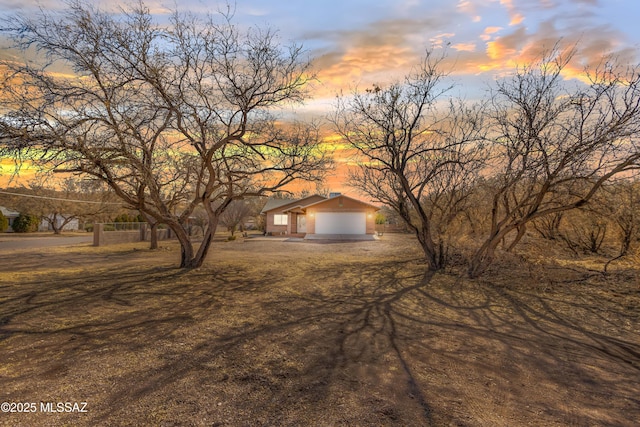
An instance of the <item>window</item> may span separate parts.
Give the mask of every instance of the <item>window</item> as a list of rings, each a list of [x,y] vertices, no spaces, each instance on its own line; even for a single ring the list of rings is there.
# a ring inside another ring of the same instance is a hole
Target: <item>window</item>
[[[287,225],[288,223],[288,216],[285,214],[274,214],[274,225]]]

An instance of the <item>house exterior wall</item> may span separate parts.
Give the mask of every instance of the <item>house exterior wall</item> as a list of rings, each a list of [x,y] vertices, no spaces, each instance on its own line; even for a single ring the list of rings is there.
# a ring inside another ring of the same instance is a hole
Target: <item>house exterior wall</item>
[[[315,234],[315,215],[319,212],[334,212],[338,213],[343,212],[366,212],[366,234],[375,234],[375,215],[376,209],[370,206],[348,198],[339,196],[324,202],[306,209],[307,217],[307,233],[311,234]]]
[[[293,234],[297,232],[297,228],[296,213],[288,212],[288,223],[286,226],[274,224],[274,214],[281,214],[288,209],[300,204],[302,200],[306,204],[312,204],[324,200],[325,198],[319,195],[315,195],[301,200],[293,200],[287,204],[266,212],[265,232],[273,234]]]
[[[279,212],[275,211],[271,211],[266,213],[266,232],[274,234],[282,234],[287,233],[288,229],[288,225],[274,225],[274,215]]]
[[[266,232],[273,234],[297,234],[297,213],[289,212],[286,214],[288,218],[287,221],[287,225],[274,225],[274,215],[282,213],[274,209],[274,211],[267,212],[266,219]]]
[[[10,215],[12,216],[7,216],[8,222],[8,227],[6,231],[11,232],[13,232],[13,228],[12,227],[15,220],[18,216],[19,215]]]
[[[274,225],[274,215],[281,214],[288,209],[292,209],[299,205],[303,202],[305,206],[312,205],[302,209],[306,212],[306,233],[311,234],[315,234],[315,214],[319,212],[332,212],[336,213],[357,212],[364,212],[366,215],[366,234],[375,234],[375,216],[376,208],[367,204],[347,197],[339,196],[329,199],[325,199],[321,196],[315,196],[299,201],[293,201],[286,205],[266,211],[265,230],[268,234],[276,235],[283,234],[293,234],[297,233],[297,216],[305,214],[294,212],[287,212],[288,220],[287,225]]]
[[[19,213],[6,208],[4,206],[0,206],[0,211],[8,220],[8,227],[6,231],[9,232],[13,232],[13,228],[12,227],[15,220],[19,215]]]
[[[291,234],[295,234],[297,231],[297,214],[295,213],[289,212],[288,215],[288,233]]]

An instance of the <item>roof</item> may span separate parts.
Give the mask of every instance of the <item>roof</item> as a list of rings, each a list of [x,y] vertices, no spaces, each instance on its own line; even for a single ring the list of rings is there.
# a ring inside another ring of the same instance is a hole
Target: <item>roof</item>
[[[278,208],[284,206],[293,202],[295,202],[295,200],[287,199],[283,199],[269,198],[260,213],[264,213],[270,210]]]
[[[6,217],[15,217],[19,216],[20,213],[16,211],[11,210],[2,206],[0,206],[0,212]]]
[[[293,205],[293,207],[299,207],[303,208],[316,202],[309,203],[305,203],[305,201],[312,198],[321,197],[326,200],[323,196],[316,194],[310,196],[299,199],[286,199],[268,198],[267,202],[261,211],[261,213],[265,213],[268,211],[281,208],[284,208],[290,205]]]
[[[347,196],[343,194],[340,194],[335,196],[328,199],[322,200],[305,206],[305,208],[318,205],[329,201],[340,197],[346,198],[356,202],[376,209],[376,211],[381,209],[379,207],[374,205],[370,203],[364,202],[360,200]]]
[[[381,209],[377,206],[342,194],[336,194],[335,196],[328,198],[316,194],[300,199],[283,199],[269,198],[261,212],[261,214],[277,209],[282,212],[289,211],[293,209],[305,209],[309,207],[318,205],[337,198],[342,197],[346,198],[366,206],[373,208],[377,211]],[[313,197],[322,197],[322,200],[315,201],[310,203],[304,203]]]

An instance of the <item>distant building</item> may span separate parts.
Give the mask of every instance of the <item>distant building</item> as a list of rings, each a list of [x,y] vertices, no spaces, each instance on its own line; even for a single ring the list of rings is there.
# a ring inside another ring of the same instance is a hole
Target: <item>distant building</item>
[[[20,214],[20,213],[9,209],[2,206],[0,206],[0,210],[4,216],[8,218],[9,222],[9,226],[7,230],[5,231],[12,232],[13,230],[12,226],[14,221]]]
[[[56,228],[60,228],[65,221],[70,215],[58,214],[51,214],[47,217],[50,219],[42,219],[41,223],[39,227],[39,231],[49,231],[53,230],[51,222],[55,219]],[[79,231],[79,219],[75,218],[69,221],[62,229],[64,231]]]

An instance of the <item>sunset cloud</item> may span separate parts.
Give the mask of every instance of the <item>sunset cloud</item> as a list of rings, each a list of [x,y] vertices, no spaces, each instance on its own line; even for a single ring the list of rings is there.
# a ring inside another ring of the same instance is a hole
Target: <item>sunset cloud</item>
[[[358,86],[368,86],[374,83],[381,83],[393,76],[399,76],[416,62],[417,57],[410,48],[399,49],[393,45],[377,46],[355,46],[343,52],[328,54],[318,57],[314,63],[319,72],[318,77],[321,83],[315,96],[331,96],[336,94],[340,89]]]
[[[493,41],[487,42],[487,47],[486,51],[488,58],[494,61],[500,61],[507,57],[514,57],[522,48],[528,40],[528,36],[524,27],[521,27],[511,34],[498,38]]]
[[[500,73],[533,57],[533,53],[552,46],[559,40],[568,45],[579,43],[580,56],[575,62],[581,66],[598,60],[604,52],[614,52],[632,60],[637,59],[638,39],[635,48],[626,41],[619,24],[628,21],[602,22],[598,13],[611,11],[596,0],[541,0],[534,2],[510,0],[460,0],[454,3],[444,0],[435,0],[427,5],[417,0],[392,1],[382,0],[363,10],[356,2],[328,0],[324,3],[284,5],[278,2],[247,0],[236,6],[236,19],[240,22],[251,22],[261,25],[268,24],[280,29],[284,40],[302,41],[310,50],[320,81],[314,88],[316,98],[330,98],[343,89],[400,79],[415,64],[428,48],[450,48],[455,57],[455,75],[495,72]],[[183,0],[178,9],[201,13],[215,11],[225,5],[222,1],[204,6],[199,0]],[[0,0],[0,10],[10,11],[36,5],[35,1]],[[162,0],[147,0],[146,4],[156,14],[166,13],[170,8]],[[58,0],[42,0],[38,3],[48,10],[63,7],[64,3]],[[640,13],[640,7],[630,0],[622,0],[627,6],[623,17],[633,15],[632,3]],[[15,57],[14,53],[4,50],[0,54],[3,58]],[[117,3],[102,3],[103,7],[118,8]],[[318,101],[315,106],[324,105]]]
[[[476,48],[476,44],[474,43],[458,43],[451,45],[451,48],[458,51],[473,52]]]
[[[479,37],[480,39],[484,41],[490,41],[494,34],[502,30],[502,27],[486,27],[483,32]]]
[[[506,7],[510,17],[509,25],[512,26],[518,25],[524,21],[524,17],[521,13],[517,11],[513,4],[513,0],[500,0],[500,4]]]
[[[326,47],[316,50],[314,65],[321,83],[317,87],[316,96],[325,97],[333,96],[342,89],[368,86],[374,83],[381,83],[399,78],[416,63],[427,47],[444,44],[446,39],[453,35],[439,32],[434,36],[427,38],[428,33],[441,28],[440,20],[426,18],[421,20],[404,19],[380,21],[359,30],[353,30],[328,33],[310,33],[305,36],[311,39],[321,39],[330,42]]]

